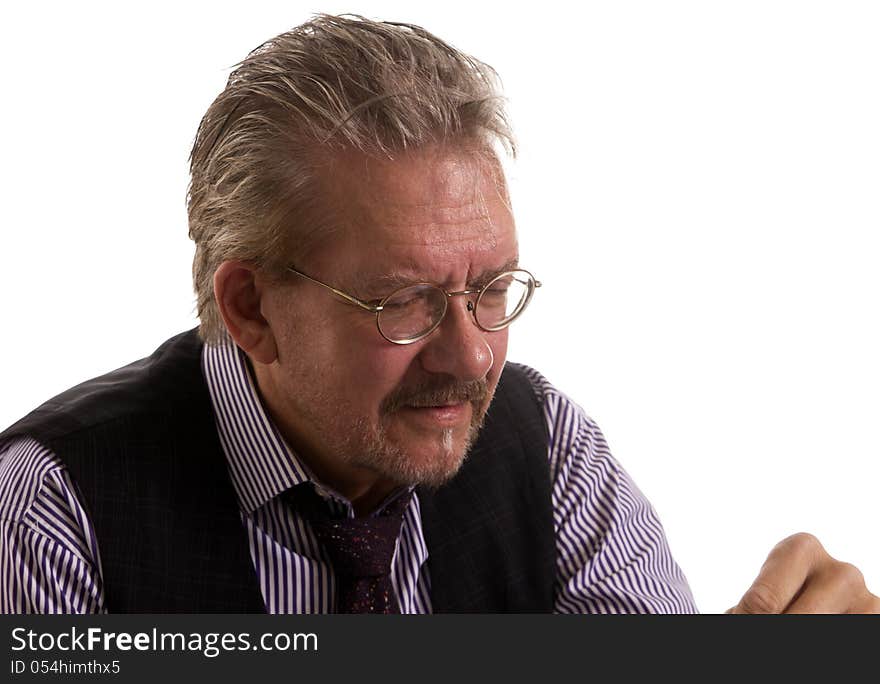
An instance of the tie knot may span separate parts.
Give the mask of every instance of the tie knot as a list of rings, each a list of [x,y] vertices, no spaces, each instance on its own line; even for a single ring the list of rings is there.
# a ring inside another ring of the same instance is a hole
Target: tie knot
[[[362,518],[343,518],[332,514],[328,505],[315,491],[312,485],[304,485],[288,492],[288,501],[310,524],[318,540],[327,553],[336,573],[355,579],[382,577],[390,575],[391,564],[404,513],[411,498],[411,492],[402,493],[376,514]]]
[[[311,520],[312,527],[320,542],[329,556],[335,571],[352,579],[357,579],[387,576],[390,572],[391,564],[401,524],[401,519],[379,518],[331,520]]]

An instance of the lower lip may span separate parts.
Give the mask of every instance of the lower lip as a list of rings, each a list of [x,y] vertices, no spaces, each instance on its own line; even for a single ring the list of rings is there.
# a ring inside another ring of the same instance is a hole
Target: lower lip
[[[437,424],[457,424],[467,417],[467,413],[469,409],[469,403],[458,404],[432,407],[407,407],[403,409],[403,413]]]

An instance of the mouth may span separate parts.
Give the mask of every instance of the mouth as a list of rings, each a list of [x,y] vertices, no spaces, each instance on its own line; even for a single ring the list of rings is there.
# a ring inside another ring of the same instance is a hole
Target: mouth
[[[451,426],[459,424],[465,420],[469,421],[472,408],[470,402],[462,402],[452,404],[421,406],[406,406],[401,409],[400,413],[407,417],[414,419],[420,422],[427,423],[438,426]]]

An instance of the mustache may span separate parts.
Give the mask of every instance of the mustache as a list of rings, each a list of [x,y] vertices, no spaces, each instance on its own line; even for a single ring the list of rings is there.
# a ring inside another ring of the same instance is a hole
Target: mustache
[[[451,379],[440,381],[430,381],[411,387],[403,387],[396,390],[384,399],[381,406],[382,414],[389,414],[406,407],[427,407],[462,403],[466,401],[480,405],[485,401],[489,393],[488,382],[484,379],[480,379],[468,381],[459,381]]]

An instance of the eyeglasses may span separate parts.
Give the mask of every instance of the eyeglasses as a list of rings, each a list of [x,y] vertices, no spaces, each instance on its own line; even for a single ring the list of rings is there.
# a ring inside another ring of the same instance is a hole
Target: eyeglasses
[[[378,330],[385,339],[395,344],[404,345],[413,343],[427,336],[439,326],[448,311],[448,299],[455,296],[473,296],[467,302],[467,308],[479,328],[488,332],[500,331],[510,325],[527,307],[536,288],[543,285],[527,271],[519,269],[504,272],[495,276],[482,288],[450,292],[432,283],[417,283],[399,288],[376,303],[365,302],[306,274],[292,267],[287,267],[289,271],[326,288],[343,299],[375,315]]]

